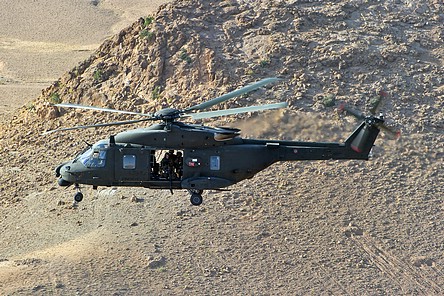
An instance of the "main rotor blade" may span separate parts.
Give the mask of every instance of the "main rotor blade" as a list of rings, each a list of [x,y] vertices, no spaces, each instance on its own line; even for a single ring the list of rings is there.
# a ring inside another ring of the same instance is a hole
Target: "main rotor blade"
[[[124,114],[128,114],[144,116],[152,117],[154,115],[152,114],[141,113],[135,112],[127,111],[112,109],[108,108],[104,108],[92,106],[88,106],[75,104],[67,103],[62,103],[60,104],[55,104],[54,106],[60,107],[64,107],[81,109],[92,110],[108,112],[119,113]]]
[[[62,131],[66,131],[80,129],[94,128],[96,127],[115,126],[120,125],[131,124],[146,121],[152,120],[150,118],[148,119],[144,119],[127,121],[115,122],[99,124],[92,125],[78,126],[73,127],[63,128],[52,130],[47,131],[41,134],[44,135]]]
[[[254,106],[247,107],[235,108],[223,110],[204,112],[189,114],[183,115],[189,117],[190,117],[195,120],[198,119],[210,118],[214,117],[223,116],[242,113],[259,111],[273,109],[283,108],[287,107],[288,103],[286,102],[283,102],[279,103],[270,104]]]
[[[192,106],[183,110],[183,112],[187,113],[190,111],[207,109],[208,108],[215,105],[246,93],[250,92],[268,84],[273,83],[280,80],[279,78],[273,77],[271,78],[266,78],[264,79],[244,87],[210,100],[197,105]]]

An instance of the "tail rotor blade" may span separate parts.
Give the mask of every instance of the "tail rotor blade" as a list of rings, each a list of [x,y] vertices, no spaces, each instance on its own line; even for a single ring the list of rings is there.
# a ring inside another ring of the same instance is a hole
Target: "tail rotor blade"
[[[374,115],[378,112],[382,104],[384,97],[385,99],[388,95],[387,92],[383,91],[380,91],[378,95],[375,99],[370,102],[371,106],[370,113]]]
[[[361,120],[365,119],[365,115],[362,112],[352,109],[345,105],[345,103],[341,103],[341,104],[338,109],[339,112],[344,112],[344,111],[360,120]]]
[[[396,130],[393,128],[389,127],[386,125],[382,123],[376,125],[379,129],[384,131],[386,133],[392,137],[397,140],[398,139],[401,137],[401,132],[400,130]]]

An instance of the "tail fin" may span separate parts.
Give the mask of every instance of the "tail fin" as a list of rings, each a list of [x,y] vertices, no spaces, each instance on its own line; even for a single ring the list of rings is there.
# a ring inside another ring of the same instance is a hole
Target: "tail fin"
[[[354,152],[362,154],[368,156],[380,131],[377,124],[382,124],[383,120],[378,118],[372,117],[367,117],[345,142],[346,146],[350,147]]]

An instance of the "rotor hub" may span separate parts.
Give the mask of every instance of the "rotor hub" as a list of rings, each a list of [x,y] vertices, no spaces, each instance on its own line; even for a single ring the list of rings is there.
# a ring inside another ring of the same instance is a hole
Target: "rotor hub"
[[[160,110],[155,113],[154,112],[154,117],[159,120],[169,121],[173,121],[178,118],[180,118],[180,116],[181,112],[179,110],[172,108],[167,108]]]
[[[384,121],[383,118],[373,116],[369,116],[365,118],[365,122],[369,125],[381,124],[385,122]]]

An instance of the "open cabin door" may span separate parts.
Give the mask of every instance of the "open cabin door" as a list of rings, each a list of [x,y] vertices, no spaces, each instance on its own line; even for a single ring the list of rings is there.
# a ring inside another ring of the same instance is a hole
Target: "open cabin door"
[[[183,160],[182,151],[178,150],[152,150],[150,157],[150,179],[147,187],[151,188],[162,189],[170,189],[170,190],[182,188],[181,183],[183,172]]]
[[[182,179],[183,171],[183,152],[179,150],[157,150],[151,152],[150,162],[151,174],[150,176],[152,181],[179,181]]]

